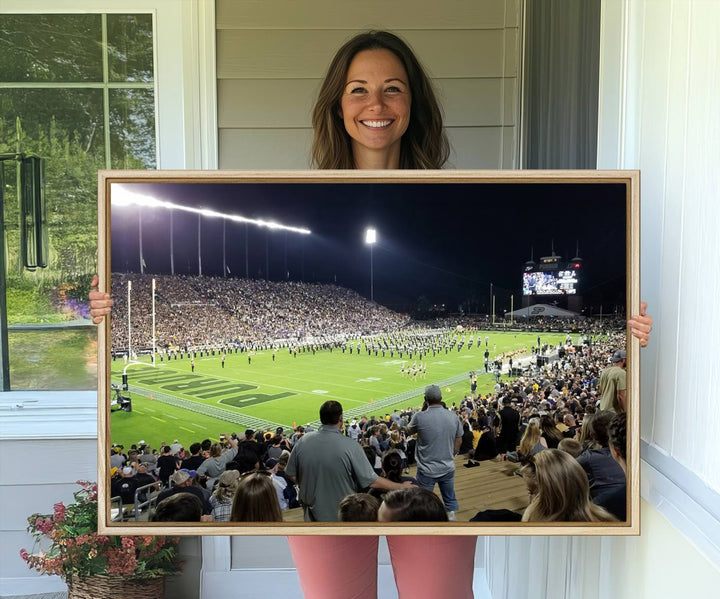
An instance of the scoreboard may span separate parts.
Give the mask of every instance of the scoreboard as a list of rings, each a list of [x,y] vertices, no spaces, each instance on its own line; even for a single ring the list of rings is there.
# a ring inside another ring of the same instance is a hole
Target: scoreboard
[[[571,262],[562,262],[560,257],[554,255],[541,258],[538,265],[526,266],[523,276],[523,296],[540,295],[578,295],[578,289],[582,262],[578,258]]]

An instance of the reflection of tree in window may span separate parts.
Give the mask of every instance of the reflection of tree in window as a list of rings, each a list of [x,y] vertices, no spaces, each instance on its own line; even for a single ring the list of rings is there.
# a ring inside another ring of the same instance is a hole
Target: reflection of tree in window
[[[97,235],[97,170],[104,168],[154,168],[156,164],[152,15],[59,14],[5,15],[0,22],[0,153],[20,151],[45,158],[45,185],[50,253],[48,268],[28,272],[21,263],[18,198],[15,187],[15,164],[4,164],[5,183],[3,204],[4,238],[7,260],[7,290],[10,374],[12,389],[47,388],[95,388],[93,367],[95,330],[88,326],[86,300],[92,273],[96,271]],[[49,330],[32,330],[39,325],[57,325]],[[43,376],[38,374],[36,365],[42,364]]]

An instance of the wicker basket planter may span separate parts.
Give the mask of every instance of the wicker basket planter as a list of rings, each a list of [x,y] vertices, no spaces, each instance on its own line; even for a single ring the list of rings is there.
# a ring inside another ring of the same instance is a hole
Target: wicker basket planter
[[[85,578],[76,578],[68,583],[68,599],[164,599],[165,578],[161,577],[146,579],[138,579],[129,577],[109,576],[93,576]]]

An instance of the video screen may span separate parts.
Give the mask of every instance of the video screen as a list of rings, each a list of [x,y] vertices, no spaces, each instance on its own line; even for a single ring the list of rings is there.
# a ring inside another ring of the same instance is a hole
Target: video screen
[[[578,279],[576,270],[560,270],[559,271],[543,272],[528,272],[523,274],[523,295],[572,295],[577,293]]]

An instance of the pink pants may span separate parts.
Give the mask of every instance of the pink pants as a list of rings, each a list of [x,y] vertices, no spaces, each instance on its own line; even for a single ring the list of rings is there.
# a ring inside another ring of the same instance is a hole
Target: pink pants
[[[289,536],[288,540],[305,598],[310,599],[375,599],[377,595],[377,570],[378,536]],[[445,597],[456,599],[473,599],[472,590],[476,536],[434,536],[388,536],[387,538],[399,599],[434,599]]]

